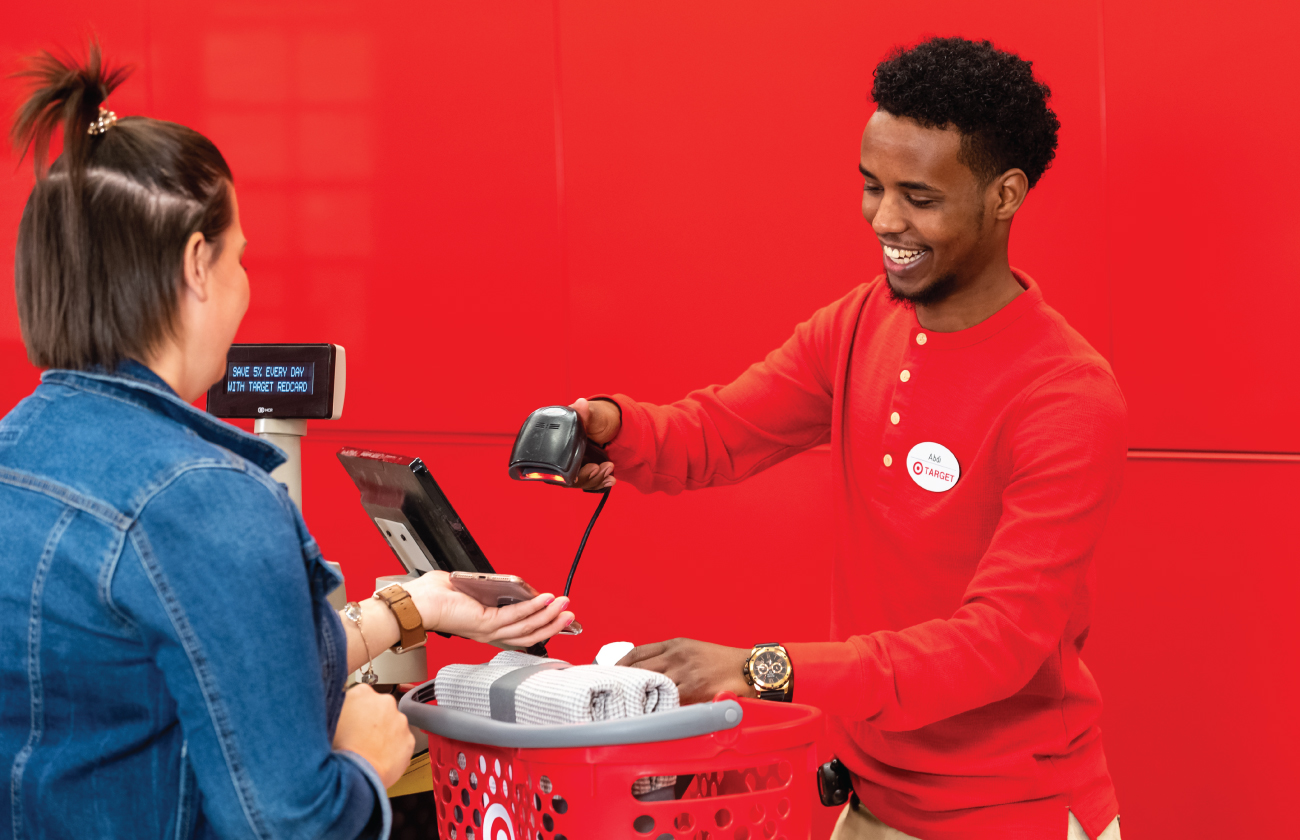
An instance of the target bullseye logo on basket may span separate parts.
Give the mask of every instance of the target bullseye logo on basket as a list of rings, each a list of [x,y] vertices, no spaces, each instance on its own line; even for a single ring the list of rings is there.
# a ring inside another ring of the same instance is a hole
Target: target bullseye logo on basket
[[[506,808],[501,803],[494,803],[486,810],[483,823],[485,837],[489,840],[516,840],[512,820]]]

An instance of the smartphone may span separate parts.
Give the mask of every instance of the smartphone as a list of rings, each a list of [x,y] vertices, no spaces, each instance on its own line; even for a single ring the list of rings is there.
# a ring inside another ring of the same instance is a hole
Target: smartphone
[[[534,588],[519,576],[505,574],[452,571],[449,576],[451,587],[469,596],[485,606],[500,607],[532,599],[539,594]],[[582,631],[582,626],[575,621],[559,633],[566,635],[579,635]]]

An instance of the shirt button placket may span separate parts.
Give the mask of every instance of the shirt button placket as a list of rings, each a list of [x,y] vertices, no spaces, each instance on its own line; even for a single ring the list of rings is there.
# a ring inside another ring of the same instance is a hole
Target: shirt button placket
[[[912,374],[910,368],[906,368],[900,371],[899,378],[900,382],[907,383],[911,378]],[[901,420],[901,413],[896,410],[891,413],[889,418],[891,425],[896,426],[900,424]],[[924,346],[928,340],[925,332],[918,332],[915,337],[915,341],[918,346]],[[885,467],[892,467],[892,454],[886,453],[882,459]]]

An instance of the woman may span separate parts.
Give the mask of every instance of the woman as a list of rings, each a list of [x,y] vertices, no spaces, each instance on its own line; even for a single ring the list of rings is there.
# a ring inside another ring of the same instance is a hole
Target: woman
[[[126,74],[105,69],[94,46],[84,69],[46,55],[28,73],[38,84],[13,127],[19,148],[33,147],[38,177],[20,223],[15,274],[22,332],[32,363],[49,368],[36,391],[0,422],[0,609],[0,759],[12,772],[0,819],[18,837],[384,837],[390,821],[385,788],[399,778],[411,755],[412,737],[392,698],[360,686],[343,694],[344,676],[399,640],[399,625],[388,603],[368,598],[343,621],[325,599],[339,579],[324,563],[296,508],[267,473],[284,459],[279,450],[189,405],[223,376],[226,354],[248,304],[250,286],[240,262],[245,246],[231,173],[214,144],[189,128],[148,118],[117,118],[99,106]],[[526,646],[549,637],[574,620],[566,601],[549,595],[501,609],[487,609],[449,589],[445,575],[429,574],[405,587],[424,626],[479,640]],[[46,173],[49,138],[62,124],[64,151]]]

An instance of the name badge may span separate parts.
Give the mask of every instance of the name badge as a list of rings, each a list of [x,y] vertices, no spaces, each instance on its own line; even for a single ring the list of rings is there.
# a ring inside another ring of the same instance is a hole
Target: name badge
[[[954,454],[944,446],[933,442],[923,442],[914,446],[909,452],[907,458],[907,467],[908,473],[916,484],[927,491],[942,492],[949,490],[956,484],[960,476],[960,466]]]

